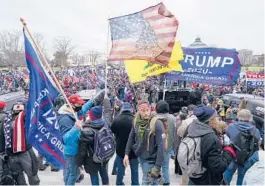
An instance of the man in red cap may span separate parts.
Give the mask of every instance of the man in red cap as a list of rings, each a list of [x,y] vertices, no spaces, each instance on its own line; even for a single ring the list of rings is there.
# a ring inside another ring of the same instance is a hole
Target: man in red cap
[[[66,166],[64,170],[64,181],[65,185],[75,185],[77,178],[79,174],[79,169],[77,166],[75,158],[77,154],[78,150],[78,144],[81,132],[82,125],[82,121],[76,121],[74,114],[79,118],[85,116],[93,105],[99,105],[103,100],[105,93],[106,92],[102,91],[92,100],[90,100],[86,103],[79,95],[75,94],[69,97],[68,99],[75,113],[73,114],[68,104],[66,104],[61,107],[58,112],[58,122],[63,140],[64,150],[64,157],[66,161]]]

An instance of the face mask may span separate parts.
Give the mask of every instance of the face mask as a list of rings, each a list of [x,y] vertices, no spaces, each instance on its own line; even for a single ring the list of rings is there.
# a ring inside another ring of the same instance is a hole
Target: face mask
[[[75,112],[79,112],[82,108],[83,107],[75,107],[73,108]]]

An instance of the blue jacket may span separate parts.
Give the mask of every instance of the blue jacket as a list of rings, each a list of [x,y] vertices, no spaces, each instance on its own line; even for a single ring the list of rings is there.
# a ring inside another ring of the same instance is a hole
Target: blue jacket
[[[239,133],[239,132],[244,131],[249,131],[254,130],[254,125],[251,125],[253,124],[247,122],[243,122],[239,121],[240,122],[235,122],[229,125],[226,131],[226,133],[230,140],[233,141],[235,138]],[[258,129],[257,128],[255,132],[254,135],[255,133],[255,137],[259,142],[261,137],[260,134],[260,133]]]
[[[65,105],[61,107],[58,112],[59,113],[58,118],[58,123],[60,127],[60,131],[62,135],[64,148],[64,154],[67,155],[76,155],[78,151],[78,144],[81,133],[81,131],[77,129],[74,125],[75,125],[76,120],[74,116],[66,105]],[[92,106],[93,105],[93,101],[91,100],[82,106],[82,108],[77,114],[78,117],[85,116],[86,114]]]

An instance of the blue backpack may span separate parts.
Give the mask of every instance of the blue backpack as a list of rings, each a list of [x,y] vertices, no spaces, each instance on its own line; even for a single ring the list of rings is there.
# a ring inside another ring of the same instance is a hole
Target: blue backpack
[[[92,129],[94,132],[94,146],[93,161],[96,163],[101,163],[101,164],[105,163],[111,159],[111,158],[115,153],[116,149],[116,145],[114,136],[108,126],[105,126],[98,130],[99,131]]]

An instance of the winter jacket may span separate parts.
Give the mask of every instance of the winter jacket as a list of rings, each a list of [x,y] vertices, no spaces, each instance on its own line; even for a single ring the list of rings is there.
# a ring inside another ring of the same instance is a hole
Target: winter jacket
[[[238,121],[239,122],[234,122],[228,126],[227,130],[226,131],[227,136],[229,137],[231,141],[234,141],[235,137],[241,132],[246,131],[250,131],[251,133],[252,129],[253,131],[255,126],[252,124],[251,123]],[[258,129],[255,129],[255,130],[254,135],[257,141],[258,139],[258,142],[261,138],[261,137],[260,133]]]
[[[80,130],[78,129],[74,126],[76,121],[75,117],[67,106],[68,105],[64,105],[59,109],[58,114],[58,122],[62,136],[63,140],[64,154],[67,155],[76,155],[78,151],[78,143],[80,135]],[[87,102],[87,103],[83,105],[81,110],[77,113],[78,117],[82,116],[82,114],[86,114],[93,104],[93,100]]]
[[[84,165],[84,168],[87,174],[88,173],[93,175],[97,174],[101,166],[106,166],[107,162],[103,164],[103,165],[99,163],[95,163],[93,160],[94,144],[94,136],[95,134],[93,130],[97,131],[101,129],[105,124],[105,121],[102,119],[98,119],[100,120],[90,121],[88,122],[90,123],[85,124],[82,130],[79,142],[78,149],[78,153],[76,158],[77,162],[77,165],[80,167]]]
[[[222,148],[219,140],[218,137],[214,131],[209,125],[202,123],[197,120],[194,120],[188,129],[188,136],[193,137],[201,137],[201,153],[202,165],[207,169],[205,173],[199,178],[190,178],[193,183],[197,185],[220,185],[223,179],[223,174],[226,169],[233,159],[231,154],[227,151],[222,152]]]
[[[123,158],[125,154],[126,145],[130,134],[131,129],[132,129],[134,117],[131,112],[127,111],[123,112],[115,118],[111,127],[112,132],[114,133],[116,141],[116,151],[117,155]],[[136,158],[136,156],[132,150],[129,155],[130,160],[131,159]]]
[[[84,165],[85,171],[90,174],[94,175],[97,174],[101,166],[106,166],[107,162],[103,164],[103,165],[99,163],[95,163],[93,160],[94,142],[94,135],[95,135],[94,131],[98,131],[99,130],[104,126],[110,126],[110,122],[112,122],[112,112],[110,103],[109,99],[104,99],[103,102],[103,111],[104,109],[103,115],[103,119],[100,119],[92,121],[88,121],[83,127],[80,138],[78,146],[78,153],[76,159],[78,167]]]
[[[128,141],[126,146],[125,155],[129,155],[132,149],[135,154],[135,155],[144,160],[149,161],[154,163],[157,168],[161,168],[164,162],[165,141],[162,136],[164,136],[164,129],[162,121],[158,120],[157,120],[155,124],[155,134],[151,134],[150,136],[149,143],[149,151],[147,151],[147,139],[150,128],[149,124],[147,124],[147,125],[144,132],[143,139],[141,142],[138,135],[138,130],[139,126],[136,124],[131,130]]]

